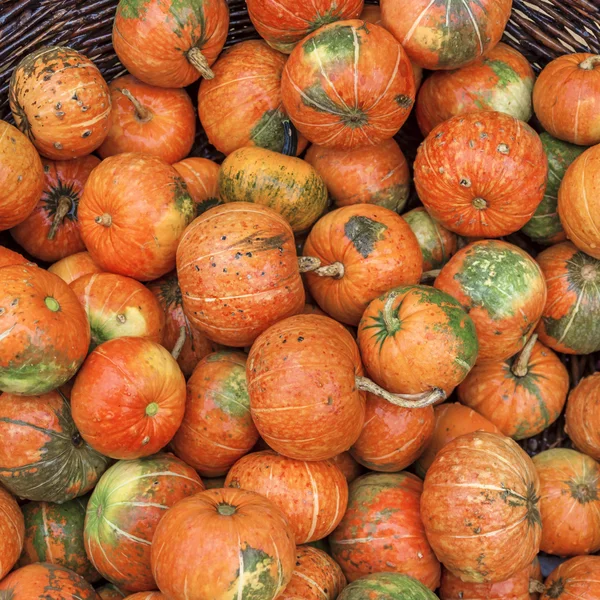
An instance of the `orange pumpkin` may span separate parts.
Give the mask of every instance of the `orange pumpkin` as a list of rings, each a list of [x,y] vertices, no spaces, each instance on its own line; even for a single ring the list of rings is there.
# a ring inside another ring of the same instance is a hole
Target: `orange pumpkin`
[[[176,251],[181,235],[194,216],[194,208],[185,183],[174,168],[163,161],[150,155],[134,153],[125,153],[105,159],[90,175],[80,202],[79,213],[81,236],[93,260],[104,270],[144,281],[155,279],[174,269]]]
[[[541,522],[539,510],[540,483],[532,461],[513,440],[496,434],[477,431],[456,438],[441,449],[427,472],[421,500],[421,512],[427,538],[439,560],[455,575],[467,583],[492,583],[504,581],[529,566],[538,552],[541,536]]]
[[[198,2],[191,0],[150,0],[132,3],[128,0],[120,0],[114,20],[112,40],[114,49],[120,61],[132,75],[147,84],[168,88],[182,88],[194,82],[201,76],[211,78],[213,74],[210,68],[223,48],[229,28],[229,10],[225,0],[205,0]]]
[[[26,219],[11,230],[11,235],[19,245],[34,257],[46,262],[53,262],[85,250],[85,245],[81,239],[77,217],[78,205],[85,184],[91,172],[101,161],[94,156],[90,155],[82,158],[66,161],[43,161],[43,165],[45,180],[44,191],[35,209]]]
[[[559,565],[548,577],[545,582],[546,589],[539,600],[569,600],[573,598],[580,600],[596,600],[600,595],[600,556],[579,556],[566,561]]]
[[[199,157],[192,157],[173,164],[173,166],[186,183],[190,195],[195,205],[195,216],[197,217],[210,208],[220,203],[218,188],[218,177],[220,166],[211,160]]]
[[[559,139],[580,145],[588,146],[600,143],[600,101],[597,97],[600,93],[600,56],[587,53],[577,53],[560,56],[548,64],[541,72],[533,90],[533,101],[535,114],[546,131]]]
[[[30,263],[27,259],[17,252],[3,246],[0,246],[0,267],[15,265],[25,264],[29,264],[35,267],[35,263]]]
[[[304,39],[291,54],[285,66],[282,82],[282,92],[284,107],[297,129],[312,143],[330,148],[350,150],[361,146],[376,145],[394,136],[406,120],[414,103],[416,88],[410,61],[401,45],[384,28],[357,20],[329,24],[319,29]]]
[[[110,126],[111,102],[109,89],[100,72],[93,62],[75,50],[64,46],[42,47],[24,57],[14,70],[10,81],[9,96],[10,106],[16,125],[31,140],[42,155],[53,160],[66,160],[86,156],[98,148],[106,136]]]
[[[93,260],[87,251],[73,254],[62,259],[51,265],[48,269],[48,271],[58,276],[64,281],[69,284],[84,275],[103,272],[102,270]]]
[[[369,302],[393,286],[419,283],[422,273],[422,255],[415,236],[404,219],[388,209],[368,204],[358,204],[334,210],[323,217],[313,226],[304,247],[304,257],[300,261],[310,293],[322,309],[337,320],[352,325],[357,325]]]
[[[529,125],[506,114],[490,111],[457,116],[435,127],[419,148],[414,167],[417,193],[430,215],[448,229],[466,237],[500,237],[515,232],[528,222],[543,199],[547,180],[548,162],[539,136]]]
[[[0,536],[3,541],[0,550],[0,581],[5,577],[16,563],[20,556],[23,548],[25,533],[25,526],[23,514],[15,498],[4,488],[0,486]]]
[[[529,588],[530,582],[530,567],[527,567],[505,581],[494,583],[466,583],[446,569],[442,570],[441,586],[439,592],[440,600],[531,600]]]
[[[101,600],[121,600],[129,595],[127,593],[122,591],[112,584],[108,583],[95,589]]]
[[[184,89],[168,89],[152,86],[139,81],[131,75],[125,75],[112,81],[109,87],[112,104],[111,126],[106,138],[98,150],[99,154],[103,158],[126,152],[140,152],[156,156],[170,164],[185,158],[189,153],[195,140],[196,120],[195,112],[190,98]]]
[[[134,594],[126,596],[126,600],[168,600],[165,595],[157,591],[152,591],[148,592],[138,592]]]
[[[348,483],[349,484],[364,473],[365,469],[353,458],[350,452],[342,452],[329,460],[338,467],[345,477]]]
[[[183,235],[177,251],[177,272],[182,295],[184,312],[191,325],[216,342],[230,346],[244,347],[252,343],[260,333],[282,318],[301,312],[304,305],[304,291],[298,268],[293,233],[286,220],[274,211],[261,205],[242,202],[235,202],[213,208],[199,216]]]
[[[581,451],[595,459],[600,461],[600,372],[583,379],[569,394],[565,416],[566,422],[566,431],[576,447]]]

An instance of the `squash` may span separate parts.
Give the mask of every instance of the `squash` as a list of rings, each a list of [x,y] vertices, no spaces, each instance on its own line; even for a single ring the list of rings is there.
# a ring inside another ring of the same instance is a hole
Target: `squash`
[[[457,116],[435,127],[419,148],[414,167],[417,193],[431,216],[449,230],[463,236],[490,238],[505,236],[518,230],[530,220],[544,196],[548,170],[548,162],[539,136],[529,125],[506,114],[490,111]]]
[[[150,592],[140,592],[127,596],[127,600],[169,600],[163,594],[157,591],[152,591]]]
[[[540,483],[532,461],[513,440],[497,434],[477,431],[460,436],[447,444],[438,453],[425,478],[421,503],[421,513],[427,538],[439,560],[455,575],[465,582],[476,583],[492,583],[504,581],[530,565],[539,550],[541,535],[541,521],[539,509]]]
[[[530,566],[524,569],[505,581],[494,583],[466,583],[446,569],[442,570],[441,586],[439,592],[440,600],[531,600],[529,588],[530,584]]]
[[[533,459],[540,481],[540,510],[542,522],[542,530],[541,551],[562,556],[573,556],[594,553],[600,549],[600,465],[593,459],[586,455],[567,448],[555,448],[538,453]]]
[[[195,139],[196,123],[195,111],[190,98],[184,89],[166,89],[145,84],[129,74],[115,79],[109,85],[112,104],[111,126],[104,141],[97,151],[104,158],[126,152],[138,152],[156,156],[170,164],[174,163],[186,157],[192,148]]]
[[[566,561],[559,565],[548,577],[545,582],[545,591],[539,600],[567,600],[574,598],[581,600],[594,600],[600,596],[600,556],[579,556]]]
[[[600,372],[581,380],[569,394],[565,416],[565,429],[574,444],[578,449],[596,460],[600,460],[600,413],[598,409],[600,405],[598,399],[600,391]]]
[[[409,197],[411,178],[408,164],[404,155],[395,139],[388,139],[375,146],[362,147],[352,150],[338,150],[312,145],[307,151],[305,160],[312,165],[323,179],[336,206],[341,207],[360,203],[374,204],[400,213],[405,207]]]
[[[158,343],[162,342],[165,319],[165,314],[156,297],[142,284],[131,278],[109,273],[97,273],[83,276],[70,284],[70,286],[85,310],[91,328],[91,350],[106,341],[114,338],[128,336],[143,337]]]
[[[555,137],[565,141],[584,146],[590,146],[600,143],[600,102],[597,97],[600,92],[600,56],[587,53],[575,53],[560,56],[546,65],[540,74],[533,90],[533,101],[535,114],[545,130]]]
[[[17,496],[28,500],[63,503],[85,494],[92,489],[109,464],[109,459],[93,450],[82,438],[73,421],[68,396],[61,391],[54,391],[43,395],[23,397],[5,393],[0,396],[0,482]]]
[[[220,170],[220,166],[211,160],[199,157],[191,157],[173,164],[173,166],[186,183],[190,195],[195,205],[195,217],[199,216],[208,209],[221,203],[218,190],[218,175]]]
[[[120,0],[114,20],[112,36],[113,47],[120,61],[131,74],[146,84],[167,88],[180,88],[188,86],[200,77],[211,78],[213,74],[210,68],[223,48],[229,29],[229,10],[225,0],[146,0],[139,2]]]
[[[90,328],[84,310],[72,290],[60,278],[37,267],[26,264],[3,267],[0,271],[0,332],[0,391],[27,395],[44,394],[62,385],[75,374],[85,358],[90,341]]]
[[[526,123],[532,118],[532,95],[535,78],[534,72],[528,61],[520,52],[505,44],[500,43],[488,53],[469,65],[456,70],[434,72],[424,83],[419,92],[416,105],[416,115],[420,130],[426,136],[441,123],[455,116],[485,110],[490,110],[508,114]]]
[[[361,146],[376,145],[394,136],[407,119],[415,99],[416,88],[411,63],[402,46],[382,27],[357,20],[351,20],[329,24],[308,35],[292,52],[285,66],[282,82],[282,94],[285,110],[298,130],[312,143],[340,150],[350,150]]]
[[[210,354],[198,363],[187,384],[187,397],[184,417],[181,425],[171,442],[172,451],[206,478],[225,475],[232,465],[251,450],[258,440],[258,433],[250,415],[250,404],[246,382],[246,355],[240,352],[222,351]]]
[[[183,232],[194,216],[194,205],[184,182],[175,169],[160,159],[146,154],[126,153],[106,158],[90,175],[79,205],[79,216],[81,236],[93,260],[104,270],[144,281],[155,279],[171,271],[175,265],[176,250]]]
[[[97,595],[99,596],[101,600],[122,600],[122,598],[126,598],[128,595],[127,593],[120,590],[112,584],[108,583],[100,587],[96,588]]]
[[[418,581],[411,577],[395,573],[385,572],[368,575],[357,580],[346,587],[338,597],[338,600],[382,600],[386,598],[411,598],[411,600],[433,600],[438,599],[436,595]]]
[[[330,461],[337,466],[345,477],[349,485],[351,483],[366,471],[366,469],[353,458],[350,452],[343,452],[330,459]]]
[[[62,259],[54,263],[48,267],[48,271],[56,275],[68,284],[85,275],[103,272],[101,268],[94,262],[89,253],[86,251],[73,254]]]
[[[350,583],[365,575],[386,571],[410,575],[433,591],[438,587],[440,579],[440,565],[427,541],[421,520],[419,507],[422,489],[422,481],[414,475],[404,472],[390,474],[370,473],[359,478],[350,485],[348,508],[340,524],[330,537],[330,542],[333,558],[337,561]]]
[[[330,461],[321,461],[307,462],[290,459],[269,450],[250,454],[242,458],[229,469],[225,482],[225,487],[239,488],[255,492],[267,498],[285,514],[294,534],[296,545],[323,539],[333,531],[343,517],[348,502],[348,484],[342,472]]]
[[[548,248],[538,255],[537,260],[546,280],[548,292],[545,306],[537,330],[540,340],[555,351],[570,354],[588,354],[600,350],[600,323],[596,317],[600,308],[600,261],[580,251],[569,241]]]
[[[152,569],[159,588],[169,597],[212,598],[250,598],[258,593],[261,600],[273,600],[280,595],[291,579],[295,562],[295,547],[293,533],[283,513],[267,499],[255,492],[227,488],[219,490],[209,490],[182,500],[169,510],[157,527],[152,546]]]
[[[419,283],[422,273],[422,256],[417,239],[404,219],[388,209],[370,204],[356,204],[329,212],[315,224],[308,237],[304,247],[304,257],[300,259],[301,271],[306,272],[306,282],[309,292],[323,310],[337,320],[352,325],[357,325],[370,301],[394,286],[414,284]]]
[[[463,2],[418,0],[381,0],[381,5],[383,24],[405,48],[411,60],[421,67],[431,70],[443,70],[456,69],[468,65],[492,50],[500,40],[511,14],[512,0],[467,0]]]
[[[30,262],[23,256],[17,252],[3,246],[0,246],[0,267],[18,265],[28,264],[35,267],[35,264]]]
[[[177,273],[181,290],[184,312],[191,326],[205,334],[209,339],[228,346],[245,347],[251,344],[260,333],[278,320],[303,311],[305,296],[298,268],[292,230],[284,218],[269,208],[254,204],[237,202],[212,208],[196,219],[183,235],[177,250]]]
[[[44,188],[44,174],[41,160],[33,144],[16,128],[4,121],[0,120],[0,187],[2,194],[0,201],[0,231],[12,228],[25,220],[35,208]]]
[[[42,156],[54,160],[67,160],[86,156],[99,147],[107,135],[110,126],[111,100],[109,89],[100,72],[91,60],[73,49],[63,46],[48,47],[44,46],[25,56],[14,69],[10,82],[9,95],[10,108],[17,127],[32,141]]]
[[[315,169],[301,159],[284,155],[262,148],[247,147],[236,150],[227,157],[221,167],[218,182],[220,197],[224,203],[237,202],[250,202],[269,207],[283,216],[288,222],[295,233],[308,230],[326,209],[328,198],[326,185]]]
[[[185,380],[175,360],[163,347],[147,339],[138,337],[121,337],[107,341],[91,352],[76,377],[72,392],[71,401],[73,418],[84,440],[103,455],[118,459],[134,459],[154,454],[169,442],[181,424],[185,408]]]
[[[195,470],[170,454],[157,454],[151,457],[118,462],[107,470],[98,483],[90,498],[85,519],[84,537],[86,550],[91,561],[102,576],[123,590],[132,592],[156,589],[156,584],[152,575],[150,561],[152,539],[158,524],[170,507],[184,498],[205,490]]]
[[[506,360],[521,350],[541,317],[546,301],[546,286],[542,270],[526,252],[515,246],[499,240],[481,240],[469,244],[457,252],[443,268],[435,281],[435,287],[449,294],[458,300],[468,312],[475,325],[479,344],[479,362]]]
[[[0,581],[6,576],[17,562],[23,549],[25,534],[25,526],[23,513],[16,499],[4,488],[0,486],[0,534],[3,541],[0,551]]]

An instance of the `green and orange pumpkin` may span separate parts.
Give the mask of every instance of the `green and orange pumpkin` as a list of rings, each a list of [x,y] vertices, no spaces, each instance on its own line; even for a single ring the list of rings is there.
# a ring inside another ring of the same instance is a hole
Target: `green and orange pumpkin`
[[[425,586],[412,577],[400,574],[387,572],[382,572],[365,576],[353,582],[345,588],[338,597],[338,600],[358,600],[392,598],[410,598],[414,600],[434,600],[438,597]]]
[[[6,576],[17,562],[23,549],[25,538],[25,530],[24,515],[17,501],[8,490],[0,486],[0,536],[3,541],[0,550],[0,581]]]
[[[576,448],[593,458],[600,461],[600,373],[596,373],[581,380],[569,394],[565,416],[565,429]]]
[[[569,600],[574,597],[580,600],[596,600],[600,594],[600,556],[579,556],[566,561],[559,565],[548,577],[545,582],[545,591],[539,600]]]
[[[189,193],[194,203],[194,215],[197,217],[207,210],[221,203],[218,190],[218,176],[220,169],[220,165],[208,159],[197,157],[190,157],[173,164],[173,166],[185,182]]]

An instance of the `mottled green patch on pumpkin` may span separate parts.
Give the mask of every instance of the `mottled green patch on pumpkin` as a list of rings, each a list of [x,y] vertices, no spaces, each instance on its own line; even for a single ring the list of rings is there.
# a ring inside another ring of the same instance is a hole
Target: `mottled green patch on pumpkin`
[[[384,207],[399,213],[403,210],[406,205],[409,196],[410,186],[406,184],[395,184],[377,192],[370,197],[369,201],[376,205]]]
[[[143,18],[143,17],[147,11],[148,6],[153,0],[120,0],[117,10],[120,17],[128,19],[132,19]]]
[[[324,65],[341,61],[346,62],[354,63],[356,45],[360,46],[360,37],[354,32],[354,27],[347,25],[337,26],[328,27],[317,33],[310,39],[303,43],[303,47],[305,54],[310,56],[314,55],[314,60],[319,62]]]
[[[274,558],[270,556],[260,549],[256,549],[248,545],[240,549],[240,567],[236,573],[237,576],[230,586],[230,590],[234,590],[244,600],[262,600],[275,597],[279,586],[279,580],[274,578],[271,573],[272,566],[274,562]],[[278,573],[282,566],[278,565]],[[237,591],[241,588],[241,596]],[[239,570],[243,567],[243,573]]]
[[[179,176],[173,177],[173,189],[175,205],[178,211],[184,215],[187,224],[189,224],[195,217],[196,206],[188,191],[185,181]]]
[[[490,67],[497,76],[499,80],[498,84],[501,89],[506,88],[512,84],[518,84],[521,78],[510,65],[500,60],[496,60],[485,58],[483,62]]]
[[[246,378],[246,370],[244,365],[232,364],[227,378],[222,381],[222,389],[217,392],[213,392],[212,399],[216,406],[221,410],[232,417],[239,418],[248,417],[250,413],[250,403]]]
[[[367,217],[354,215],[345,223],[344,228],[345,237],[349,239],[358,253],[364,258],[368,258],[373,251],[377,242],[384,239],[384,232],[389,228],[385,225]]]
[[[349,495],[348,506],[363,512],[370,512],[370,507],[377,499],[380,494],[391,489],[396,489],[401,485],[407,475],[404,473],[369,473],[358,478],[351,483],[349,487]],[[330,540],[331,544],[335,544],[335,540]]]
[[[68,364],[41,357],[39,363],[33,355],[30,361],[19,364],[9,364],[7,368],[0,367],[0,389],[12,393],[27,395],[35,395],[48,393],[68,381],[77,371],[84,360],[74,361]]]
[[[277,152],[281,152],[284,146],[285,136],[283,122],[287,117],[281,109],[272,109],[266,111],[250,132],[250,140],[257,146],[262,147]]]
[[[368,123],[368,118],[364,111],[358,107],[339,104],[331,99],[323,87],[321,82],[317,81],[312,85],[305,89],[301,98],[303,103],[310,108],[318,112],[322,112],[337,115],[342,123],[346,126],[354,129],[362,127]]]
[[[337,600],[365,600],[370,598],[385,599],[420,600],[437,600],[437,596],[424,585],[417,580],[409,576],[397,573],[378,573],[365,576],[351,583],[342,591]]]
[[[415,235],[420,246],[423,257],[423,270],[426,271],[443,267],[448,261],[450,257],[447,251],[442,237],[439,230],[439,225],[434,221],[426,210],[417,208],[410,211],[402,215]]]
[[[147,330],[146,321],[144,314],[137,305],[125,306],[122,311],[118,313],[113,311],[109,312],[93,313],[86,311],[90,327],[91,337],[89,350],[90,352],[101,344],[109,340],[120,337],[143,337]]]
[[[173,21],[172,28],[173,32],[181,38],[183,35],[183,30],[192,30],[190,31],[200,30],[202,37],[205,33],[205,25],[204,0],[170,0],[169,13]],[[194,42],[201,47],[202,43],[195,39]]]

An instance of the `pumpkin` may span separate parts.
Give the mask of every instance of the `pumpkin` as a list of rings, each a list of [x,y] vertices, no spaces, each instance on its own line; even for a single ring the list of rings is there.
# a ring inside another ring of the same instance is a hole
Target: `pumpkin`
[[[422,408],[442,398],[444,394],[437,388],[415,396],[407,396],[390,394],[364,377],[359,351],[353,337],[342,325],[325,316],[301,314],[283,320],[267,329],[255,342],[251,348],[247,365],[247,376],[251,413],[260,435],[273,450],[291,458],[314,461],[328,459],[348,449],[358,438],[363,426],[365,410],[365,391],[373,392],[396,404],[410,408]]]
[[[89,253],[86,251],[73,254],[62,259],[54,263],[48,267],[48,271],[56,275],[68,284],[71,283],[80,277],[88,274],[99,273],[103,270],[94,262]]]
[[[534,72],[528,61],[520,52],[505,44],[500,43],[484,56],[469,65],[456,70],[435,72],[424,83],[419,92],[416,105],[416,115],[420,130],[425,137],[438,125],[455,116],[485,110],[490,110],[508,114],[526,123],[532,118],[532,94],[535,78]]]
[[[166,596],[159,592],[155,591],[149,592],[140,592],[127,596],[127,600],[167,600]]]
[[[362,476],[350,484],[348,508],[340,524],[329,538],[333,557],[340,565],[348,581],[352,582],[364,575],[386,571],[410,575],[433,591],[438,587],[440,579],[440,565],[427,541],[421,520],[419,507],[422,489],[422,481],[414,475],[404,472],[387,474],[373,473]]]
[[[435,127],[419,148],[414,167],[417,193],[430,215],[448,229],[463,236],[491,238],[505,236],[518,230],[530,220],[544,196],[547,178],[548,165],[541,141],[537,133],[527,124],[506,114],[490,111],[457,116]]]
[[[173,164],[174,167],[187,185],[188,191],[195,205],[195,217],[199,216],[208,209],[220,204],[218,188],[218,177],[220,166],[211,160],[199,157],[192,157]]]
[[[512,0],[469,0],[454,3],[450,0],[431,2],[427,0],[380,0],[383,24],[395,37],[402,44],[412,61],[425,69],[436,70],[456,69],[468,65],[492,50],[500,40],[511,14]]]
[[[183,231],[194,217],[194,205],[184,182],[175,169],[160,159],[146,154],[126,153],[106,158],[90,175],[79,206],[79,216],[81,236],[92,258],[103,270],[146,281],[158,278],[174,268],[176,249]]]
[[[18,560],[24,545],[25,531],[24,517],[21,509],[15,498],[4,488],[0,486],[0,535],[3,541],[0,550],[0,580],[2,580],[10,571]]]
[[[385,572],[365,576],[353,582],[345,588],[338,597],[338,600],[382,600],[386,598],[411,598],[411,600],[434,600],[438,597],[426,587],[412,577],[395,573]]]
[[[195,470],[170,454],[158,454],[151,457],[118,462],[107,470],[98,483],[90,498],[85,519],[84,537],[87,554],[102,576],[123,590],[133,592],[157,589],[150,567],[151,543],[157,526],[169,508],[186,497],[205,489]]]
[[[325,210],[328,198],[326,185],[315,169],[303,160],[261,148],[248,147],[236,150],[227,157],[221,167],[218,180],[219,194],[223,202],[250,202],[269,207],[283,216],[289,223],[294,232],[300,232],[309,229]]]
[[[539,508],[540,483],[532,461],[514,441],[498,434],[476,431],[461,436],[446,444],[438,453],[425,478],[421,500],[421,513],[427,538],[439,560],[455,575],[463,581],[473,583],[492,583],[504,581],[530,565],[539,550],[541,527]]]
[[[35,208],[44,188],[44,176],[41,160],[33,144],[17,129],[5,121],[0,120],[0,187],[2,194],[0,201],[0,231],[14,227],[25,220]]]
[[[330,462],[336,465],[345,477],[348,484],[349,484],[365,472],[365,470],[362,465],[355,460],[350,452],[343,452],[330,459]]]
[[[23,566],[33,563],[43,562],[50,563],[70,569],[91,583],[97,581],[102,578],[95,569],[86,555],[83,536],[85,515],[88,497],[75,499],[61,504],[42,502],[29,502],[23,506],[23,513],[25,521],[25,531],[23,552],[19,561],[19,566]]]
[[[600,390],[600,372],[583,379],[569,394],[565,416],[566,424],[565,429],[575,446],[581,451],[595,459],[600,461],[600,428],[598,424],[600,420],[600,413],[598,409],[600,405],[598,398]]]
[[[570,354],[588,354],[600,350],[600,323],[596,317],[600,308],[600,261],[580,251],[571,242],[564,242],[548,248],[538,255],[537,261],[544,275],[548,290],[546,303],[537,330],[541,342],[558,352]]]
[[[505,581],[494,583],[466,583],[446,569],[443,569],[439,594],[441,600],[531,600],[529,588],[530,582],[530,567],[528,566]]]
[[[182,500],[168,511],[157,527],[152,545],[152,570],[160,590],[168,597],[187,597],[191,600],[206,598],[224,599],[236,597],[249,598],[258,593],[261,600],[272,600],[279,596],[291,579],[295,562],[295,547],[293,533],[283,513],[269,500],[254,492],[227,488],[219,490],[209,490]]]
[[[187,92],[182,89],[168,89],[152,86],[142,82],[129,74],[113,80],[109,86],[112,103],[112,112],[111,125],[106,138],[98,150],[99,154],[103,158],[126,152],[139,152],[156,156],[170,164],[185,158],[189,153],[195,140],[196,118],[194,108]]]
[[[91,331],[91,349],[110,339],[126,336],[144,337],[161,344],[165,322],[165,314],[156,297],[142,284],[131,278],[110,273],[97,273],[82,276],[69,285],[81,303],[87,315]]]
[[[475,410],[495,424],[503,434],[518,440],[534,436],[546,429],[557,420],[564,407],[569,389],[569,374],[560,359],[549,349],[537,341],[537,335],[534,333],[520,353],[509,359],[476,365],[458,389],[458,395],[461,402]]]
[[[242,147],[257,146],[281,153],[286,146],[285,122],[288,117],[282,107],[281,80],[286,57],[268,46],[264,41],[248,40],[236,44],[224,52],[213,66],[214,79],[202,81],[198,95],[198,110],[201,123],[211,144],[226,155]],[[301,154],[307,143],[303,137],[293,153]]]
[[[442,269],[435,282],[435,287],[449,294],[458,300],[468,312],[475,325],[479,346],[479,358],[480,362],[504,360],[521,351],[542,314],[546,300],[546,286],[543,274],[539,266],[526,252],[511,244],[496,240],[480,240],[472,243],[458,251]]]
[[[352,325],[357,325],[369,302],[387,290],[395,286],[419,283],[422,273],[422,255],[415,236],[403,218],[388,209],[368,204],[357,204],[335,210],[322,217],[311,230],[304,247],[305,258],[301,259],[301,270],[306,272],[306,282],[310,293],[323,310],[339,321]]]
[[[544,131],[540,137],[548,162],[548,181],[544,197],[530,221],[523,226],[522,231],[534,241],[538,243],[548,245],[564,241],[566,237],[558,213],[558,196],[561,183],[569,166],[584,152],[585,148],[554,138]]]
[[[170,351],[176,359],[185,377],[189,379],[198,362],[213,351],[213,344],[199,331],[191,327],[183,312],[181,292],[176,273],[172,272],[162,278],[149,283],[148,288],[154,294],[166,316],[165,325],[163,333],[162,345]]]
[[[541,72],[533,89],[533,102],[535,114],[542,125],[551,135],[565,141],[584,146],[594,145],[600,143],[600,102],[597,97],[600,92],[600,56],[587,53],[564,54],[549,63]]]
[[[225,475],[233,464],[252,449],[258,438],[258,433],[250,415],[250,405],[246,381],[246,355],[240,352],[224,351],[210,354],[199,362],[187,384],[187,395],[185,413],[182,423],[171,443],[173,452],[203,476],[210,477]]]
[[[458,403],[445,403],[434,407],[434,413],[435,419],[434,430],[429,442],[415,464],[415,470],[419,476],[424,477],[438,452],[448,443],[461,435],[475,431],[486,431],[492,433],[500,433],[499,429],[488,419],[468,407]]]
[[[566,561],[559,565],[549,576],[545,582],[546,591],[542,595],[540,600],[568,600],[573,597],[582,600],[595,600],[600,594],[600,556],[579,556]]]
[[[73,49],[63,46],[42,47],[24,57],[15,68],[10,81],[9,94],[10,107],[17,127],[32,141],[42,156],[54,160],[67,160],[86,156],[98,148],[106,136],[110,126],[111,102],[109,89],[100,72],[91,60]]]
[[[108,583],[96,589],[97,594],[101,600],[120,600],[127,597],[127,593],[120,590],[112,584]]]
[[[73,387],[71,401],[73,418],[82,436],[91,446],[104,455],[117,459],[134,459],[154,454],[169,442],[181,424],[185,408],[185,380],[176,362],[165,348],[150,340],[139,337],[120,337],[105,342],[91,353],[78,373]]]
[[[63,503],[85,494],[92,489],[109,464],[109,459],[93,450],[82,438],[73,421],[68,398],[62,391],[54,391],[43,395],[23,397],[5,393],[0,396],[0,482],[16,495],[30,500]]]
[[[446,229],[431,217],[425,208],[418,207],[402,215],[412,230],[416,237],[422,252],[423,260],[423,271],[426,272],[443,267],[456,252],[458,248],[458,237],[452,232]]]
[[[292,230],[284,218],[269,208],[249,203],[232,203],[213,208],[199,216],[183,235],[177,250],[177,273],[181,290],[184,312],[192,327],[199,330],[212,340],[228,346],[245,347],[251,344],[262,331],[283,318],[301,312],[304,305],[305,296],[298,268]]]
[[[307,151],[305,160],[312,165],[323,179],[335,204],[339,207],[363,203],[378,205],[400,213],[406,205],[409,196],[411,179],[408,164],[397,142],[393,139],[388,139],[375,146],[362,147],[352,150],[338,150],[312,145]]]
[[[229,471],[224,486],[253,491],[266,497],[286,515],[295,537],[296,544],[306,543],[322,539],[331,533],[339,523],[346,509],[348,498],[348,484],[342,472],[330,461],[320,461],[310,462],[294,460],[268,450],[250,454],[240,459]]]
[[[407,119],[415,99],[416,88],[411,63],[402,47],[385,28],[358,20],[351,20],[329,24],[308,35],[292,52],[285,66],[282,82],[282,94],[285,110],[298,130],[311,142],[320,146],[342,150],[350,150],[361,146],[376,145],[394,136]]]
[[[30,263],[26,258],[17,252],[3,246],[0,246],[0,267],[8,266],[25,264],[29,264],[35,267],[34,263]]]
[[[90,340],[90,330],[85,313],[74,293],[60,278],[37,267],[26,264],[3,267],[0,271],[0,289],[3,293],[0,302],[0,390],[17,394],[33,395],[46,393],[60,386],[74,375],[84,360]]]
[[[296,550],[296,561],[292,577],[284,592],[279,596],[279,600],[335,600],[346,585],[346,580],[338,564],[325,552],[310,546],[298,546]]]
[[[140,2],[119,0],[113,26],[112,40],[114,49],[120,61],[131,74],[146,84],[167,88],[180,88],[188,86],[200,77],[210,78],[214,76],[210,68],[223,48],[229,30],[229,11],[226,0],[146,0]]]
[[[595,217],[598,207],[596,199],[600,193],[600,144],[587,150],[576,159],[567,170],[559,189],[558,200],[558,209],[560,220],[568,238],[581,250],[592,257],[600,259],[600,235]]]

